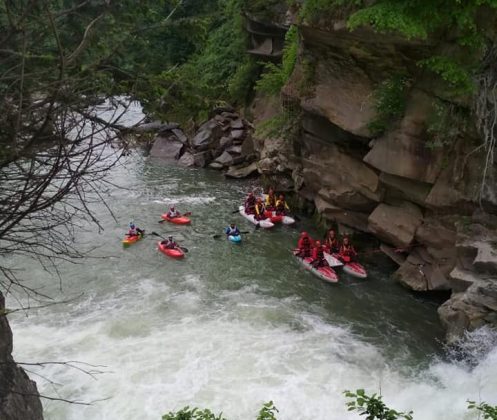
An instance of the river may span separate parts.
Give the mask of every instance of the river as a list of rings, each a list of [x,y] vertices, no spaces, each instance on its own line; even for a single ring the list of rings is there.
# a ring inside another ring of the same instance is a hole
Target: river
[[[273,400],[279,410],[278,419],[330,420],[357,419],[357,414],[347,412],[342,390],[364,388],[371,393],[381,391],[387,403],[400,410],[414,410],[416,420],[477,418],[466,411],[467,398],[497,403],[497,349],[482,352],[473,368],[448,356],[441,343],[443,332],[436,313],[437,303],[409,293],[389,279],[390,265],[376,254],[366,260],[371,277],[365,281],[344,277],[341,284],[330,285],[304,271],[289,253],[298,238],[298,229],[286,227],[248,233],[241,247],[213,237],[231,220],[250,232],[254,228],[238,215],[231,214],[254,181],[228,181],[214,171],[185,169],[154,162],[136,150],[109,174],[112,181],[124,188],[112,188],[107,192],[116,222],[102,204],[94,209],[106,230],[98,234],[93,228],[78,235],[79,247],[98,247],[91,252],[96,257],[79,264],[61,264],[62,291],[58,280],[31,261],[18,261],[28,274],[32,285],[58,299],[78,298],[69,303],[9,316],[14,330],[15,360],[35,362],[76,360],[104,367],[86,369],[104,371],[93,378],[67,366],[49,365],[42,368],[29,368],[42,394],[87,402],[102,400],[86,406],[44,400],[45,418],[57,420],[102,419],[160,419],[160,415],[187,405],[205,407],[224,414],[229,419],[254,419],[263,402]],[[190,251],[184,261],[171,260],[155,250],[157,238],[150,236],[126,250],[119,243],[131,219],[143,228],[166,235],[170,232]],[[161,215],[172,202],[182,211],[192,211],[193,226],[183,227],[157,223]],[[496,337],[484,331],[468,340],[476,351]],[[314,232],[309,221],[302,221],[299,228]]]

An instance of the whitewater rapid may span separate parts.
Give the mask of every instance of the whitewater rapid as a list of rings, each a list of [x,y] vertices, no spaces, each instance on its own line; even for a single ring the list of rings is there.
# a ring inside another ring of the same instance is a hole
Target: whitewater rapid
[[[263,403],[272,400],[279,409],[278,420],[329,420],[358,419],[356,414],[346,412],[343,390],[364,388],[371,393],[381,391],[387,403],[399,410],[413,410],[418,420],[469,419],[477,418],[466,410],[467,398],[497,404],[497,348],[490,346],[469,365],[463,360],[489,343],[495,343],[495,336],[488,330],[470,338],[462,361],[456,362],[446,355],[439,341],[443,333],[436,315],[436,305],[406,292],[389,281],[387,268],[369,261],[370,278],[366,283],[347,278],[337,287],[322,282],[300,268],[289,254],[299,232],[289,228],[246,234],[246,242],[239,248],[211,237],[233,218],[246,230],[250,226],[231,213],[250,184],[226,181],[216,173],[166,167],[135,154],[113,173],[113,180],[126,188],[110,191],[110,199],[117,222],[102,208],[95,209],[106,229],[99,235],[92,230],[80,233],[81,246],[98,245],[95,258],[78,265],[62,265],[63,289],[58,290],[58,280],[40,269],[34,262],[21,261],[33,284],[58,299],[76,298],[71,302],[34,311],[13,314],[10,318],[14,333],[14,358],[22,362],[79,361],[97,366],[77,365],[95,373],[93,377],[63,365],[29,367],[31,377],[37,381],[40,394],[93,403],[89,406],[44,401],[45,417],[54,420],[107,419],[111,420],[160,419],[162,414],[188,406],[208,407],[229,419],[252,420]],[[163,235],[171,232],[190,250],[185,261],[169,260],[155,250],[156,238],[150,237],[124,251],[119,242],[130,219]],[[169,203],[192,212],[193,226],[184,228],[156,223]],[[310,223],[303,225],[313,233]]]

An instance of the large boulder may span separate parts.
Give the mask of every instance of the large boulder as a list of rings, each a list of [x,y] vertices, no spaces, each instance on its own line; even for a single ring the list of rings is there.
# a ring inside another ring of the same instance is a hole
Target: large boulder
[[[233,164],[233,156],[229,153],[226,151],[214,160],[214,162],[220,164],[224,167],[227,167]]]
[[[175,160],[179,159],[181,155],[184,148],[184,144],[177,140],[175,136],[165,137],[157,136],[150,151],[150,156],[156,158],[168,160]]]
[[[185,167],[191,167],[195,166],[195,159],[192,153],[188,152],[185,152],[178,161],[178,164]]]
[[[409,99],[405,115],[398,127],[388,132],[382,137],[376,140],[372,149],[365,157],[364,161],[383,172],[402,177],[433,184],[442,170],[444,157],[446,153],[442,148],[430,148],[427,143],[426,122],[432,111],[432,98],[421,92],[416,91]]]
[[[314,203],[319,214],[326,219],[337,223],[342,224],[360,231],[368,232],[368,214],[364,213],[347,210],[345,210],[328,202],[318,195],[314,199]]]
[[[420,209],[416,206],[407,202],[400,206],[392,206],[382,203],[371,213],[368,219],[369,227],[369,231],[374,234],[382,240],[401,248],[405,248],[409,246],[414,238],[414,235],[417,229],[421,224],[423,219],[423,215]]]
[[[218,122],[214,120],[210,120],[205,123],[199,127],[199,129],[193,138],[191,142],[192,147],[198,151],[200,151],[215,147],[217,147],[219,140],[222,135],[222,131],[220,126]]]
[[[254,162],[246,166],[231,166],[225,174],[226,177],[239,179],[240,178],[245,178],[257,172],[257,164],[258,163]]]
[[[422,206],[426,206],[425,201],[433,185],[407,178],[389,174],[382,172],[379,178],[380,182],[385,188],[385,201],[407,200]]]

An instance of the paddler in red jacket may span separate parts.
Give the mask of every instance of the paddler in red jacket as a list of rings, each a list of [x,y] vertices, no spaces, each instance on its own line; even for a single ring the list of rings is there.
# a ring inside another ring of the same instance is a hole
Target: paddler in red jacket
[[[357,253],[353,246],[350,242],[350,240],[348,236],[343,237],[343,241],[339,251],[339,257],[342,261],[346,263],[351,262],[356,260],[357,254]]]
[[[312,256],[313,242],[313,241],[310,237],[307,232],[302,232],[297,245],[298,249],[297,255],[302,258],[307,258]]]
[[[254,214],[255,212],[255,210],[256,200],[254,195],[253,192],[249,192],[244,204],[244,209],[246,214]]]
[[[340,245],[337,236],[336,238],[336,233],[334,229],[329,229],[325,237],[325,240],[324,245],[327,249],[327,253],[328,252],[332,254],[334,253],[338,253],[340,249]]]
[[[327,266],[328,266],[328,264],[324,256],[325,249],[322,245],[320,241],[316,241],[315,246],[312,252],[312,265],[316,268]]]

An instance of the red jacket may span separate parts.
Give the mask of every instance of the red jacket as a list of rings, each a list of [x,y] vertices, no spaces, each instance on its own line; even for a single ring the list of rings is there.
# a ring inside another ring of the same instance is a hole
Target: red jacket
[[[299,249],[303,249],[304,247],[304,238],[300,238],[297,245]],[[312,248],[313,246],[314,248],[314,242],[310,236],[305,237],[309,239],[309,244],[308,246]]]
[[[349,257],[353,257],[357,256],[357,253],[352,245],[345,246],[343,243],[340,248],[339,253],[340,255]]]

